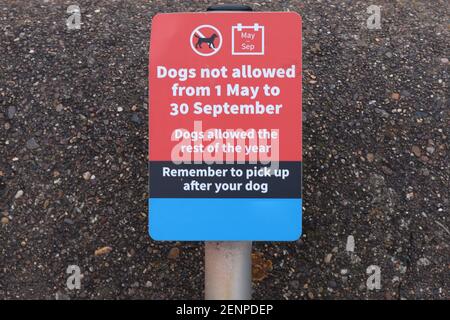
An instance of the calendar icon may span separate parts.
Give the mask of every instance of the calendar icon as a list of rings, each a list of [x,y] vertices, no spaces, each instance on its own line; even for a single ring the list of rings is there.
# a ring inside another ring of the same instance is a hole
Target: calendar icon
[[[232,55],[264,55],[264,27],[256,23],[251,26],[243,26],[242,24],[238,24],[232,27]]]

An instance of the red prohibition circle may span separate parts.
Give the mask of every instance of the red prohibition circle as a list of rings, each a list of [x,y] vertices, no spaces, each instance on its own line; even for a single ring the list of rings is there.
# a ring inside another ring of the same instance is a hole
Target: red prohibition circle
[[[220,49],[222,45],[223,40],[222,35],[218,28],[211,25],[200,25],[193,30],[190,36],[190,43],[192,50],[196,53],[201,56],[211,56],[217,53]],[[206,47],[208,50],[207,52],[203,52]]]

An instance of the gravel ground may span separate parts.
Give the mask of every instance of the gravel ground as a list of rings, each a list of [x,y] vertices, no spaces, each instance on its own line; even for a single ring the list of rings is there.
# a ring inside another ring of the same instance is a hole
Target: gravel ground
[[[201,299],[203,294],[203,247],[201,243],[153,242],[147,234],[147,84],[148,46],[151,17],[158,12],[201,11],[213,1],[76,1],[81,8],[81,30],[68,30],[65,24],[67,8],[73,1],[6,1],[0,4],[0,299]],[[304,234],[297,243],[258,243],[254,244],[255,260],[254,299],[450,299],[449,149],[448,61],[449,47],[449,6],[447,1],[375,1],[381,8],[381,30],[370,30],[365,26],[367,1],[261,1],[252,3],[256,10],[297,11],[303,16],[304,111]],[[83,275],[80,291],[66,289],[66,267],[78,264]],[[381,269],[381,290],[368,290],[366,269],[373,264]],[[348,236],[354,237],[354,253],[346,250]]]

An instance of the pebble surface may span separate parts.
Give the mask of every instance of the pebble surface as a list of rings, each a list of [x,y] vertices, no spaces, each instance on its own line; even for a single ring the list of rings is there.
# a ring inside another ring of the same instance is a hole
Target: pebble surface
[[[147,218],[148,47],[151,17],[160,12],[202,11],[214,1],[77,1],[82,13],[81,30],[68,30],[65,24],[68,3],[64,1],[11,1],[0,3],[0,129],[0,299],[201,299],[203,290],[203,246],[200,242],[168,243],[152,241],[148,235]],[[307,0],[303,1],[247,1],[258,11],[296,11],[303,16],[303,120],[304,202],[303,237],[292,243],[255,243],[253,250],[270,266],[254,285],[254,299],[450,299],[449,267],[450,263],[449,233],[448,40],[446,1],[378,1],[382,17],[380,30],[366,29],[367,3],[363,1],[342,1],[332,6],[328,1]],[[67,267],[76,263],[83,274],[81,290],[66,290]],[[367,290],[367,268],[373,264],[381,268],[381,290]],[[345,250],[349,234],[354,236],[354,253]]]

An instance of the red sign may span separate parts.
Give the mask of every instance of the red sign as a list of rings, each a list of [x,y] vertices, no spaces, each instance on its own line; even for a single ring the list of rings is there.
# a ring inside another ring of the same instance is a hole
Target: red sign
[[[158,14],[153,19],[150,46],[149,91],[150,228],[154,238],[172,240],[285,240],[299,236],[301,219],[302,108],[301,101],[301,17],[293,12],[211,12],[207,13],[184,13]],[[238,205],[241,225],[235,221],[227,227],[224,216],[232,217],[237,202],[222,201],[214,213],[208,211],[212,202],[207,199],[241,199]],[[166,199],[195,199],[195,203],[183,201],[182,218],[175,213],[172,202]],[[211,229],[215,221],[221,225],[220,230]],[[189,220],[183,219],[190,215],[195,224],[189,225]],[[273,214],[263,208],[277,208]],[[208,230],[201,229],[203,218]],[[266,200],[256,206],[255,199]],[[177,228],[177,221],[182,221],[181,225]]]

